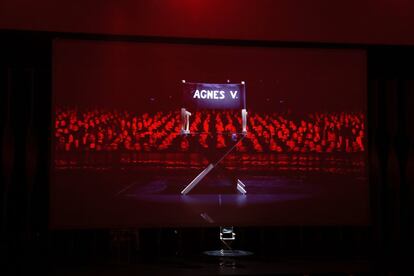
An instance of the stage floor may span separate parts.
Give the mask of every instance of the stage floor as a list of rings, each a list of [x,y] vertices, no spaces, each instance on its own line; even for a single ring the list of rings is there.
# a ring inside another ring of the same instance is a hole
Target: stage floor
[[[263,173],[243,171],[232,171],[228,173],[221,171],[214,171],[191,192],[187,195],[180,195],[181,190],[198,174],[200,170],[175,171],[171,170],[130,170],[121,168],[106,170],[93,169],[89,170],[56,170],[53,175],[51,194],[51,227],[77,228],[92,227],[115,227],[156,226],[160,225],[178,227],[182,226],[259,225],[326,225],[369,224],[369,194],[367,178],[359,174],[340,174],[324,172],[304,172],[276,174],[275,172]],[[246,185],[247,195],[233,193],[234,178],[238,178]]]

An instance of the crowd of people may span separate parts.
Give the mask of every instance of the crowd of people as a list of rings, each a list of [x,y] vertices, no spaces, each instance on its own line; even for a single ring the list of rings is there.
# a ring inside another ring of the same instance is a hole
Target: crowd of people
[[[54,124],[55,147],[57,152],[74,152],[79,151],[110,152],[196,152],[200,150],[219,149],[229,148],[241,135],[241,115],[239,111],[198,111],[193,113],[190,119],[190,135],[181,135],[181,116],[179,111],[157,112],[150,114],[125,111],[93,109],[81,110],[74,108],[57,108]],[[235,152],[248,153],[312,153],[339,152],[348,153],[365,151],[366,143],[365,119],[363,112],[331,112],[327,113],[317,112],[306,114],[292,114],[248,112],[247,133],[243,140],[236,145]]]

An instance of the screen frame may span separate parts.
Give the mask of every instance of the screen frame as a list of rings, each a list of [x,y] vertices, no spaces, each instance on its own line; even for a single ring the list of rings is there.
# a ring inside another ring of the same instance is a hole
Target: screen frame
[[[365,85],[364,106],[365,110],[366,148],[364,156],[368,189],[367,201],[368,219],[365,224],[352,225],[346,224],[334,224],[330,223],[324,224],[317,224],[318,227],[344,226],[349,227],[368,227],[373,225],[373,216],[375,209],[372,195],[374,186],[373,179],[371,175],[370,153],[370,133],[372,132],[369,121],[369,91],[368,82],[369,78],[368,63],[368,56],[369,46],[361,44],[328,43],[320,42],[280,41],[246,40],[224,39],[189,38],[185,37],[136,36],[120,35],[87,34],[62,33],[57,35],[52,39],[51,80],[51,98],[50,143],[49,155],[50,159],[49,166],[49,186],[48,193],[52,195],[53,184],[55,180],[53,170],[54,170],[55,146],[54,128],[56,109],[55,76],[55,52],[56,42],[62,40],[70,40],[88,42],[88,41],[111,42],[148,43],[205,46],[253,47],[277,49],[287,48],[292,49],[338,50],[358,50],[363,52],[365,57],[366,80]],[[113,229],[126,228],[122,226],[115,226],[89,227],[84,225],[80,226],[64,226],[52,224],[53,200],[54,200],[50,195],[49,199],[49,213],[48,228],[53,230],[74,229]],[[131,225],[130,228],[189,228],[189,226],[153,225],[140,225]],[[297,225],[285,224],[275,224],[268,224],[249,226],[254,228],[263,227],[289,227]],[[206,226],[190,226],[193,228],[206,228]],[[314,226],[305,223],[304,226]]]

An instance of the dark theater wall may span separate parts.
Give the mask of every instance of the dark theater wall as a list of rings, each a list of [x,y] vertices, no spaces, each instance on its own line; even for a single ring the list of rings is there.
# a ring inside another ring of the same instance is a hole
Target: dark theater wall
[[[137,1],[133,0],[111,1],[88,0],[82,1],[64,1],[42,0],[37,1],[21,0],[3,0],[0,4],[0,29],[53,31],[58,32],[93,33],[106,34],[217,38],[251,40],[296,41],[341,43],[386,44],[414,44],[414,2],[407,0],[372,0],[360,1],[356,0],[342,1],[316,0],[311,1],[289,0],[264,0],[254,1],[232,0],[211,0],[207,1],[197,0],[151,0]]]

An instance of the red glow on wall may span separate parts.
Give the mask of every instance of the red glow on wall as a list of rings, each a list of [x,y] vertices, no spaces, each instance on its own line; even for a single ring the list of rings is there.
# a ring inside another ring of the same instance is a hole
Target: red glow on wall
[[[167,0],[161,1],[145,0],[141,1],[129,0],[117,1],[109,5],[105,1],[86,0],[79,4],[72,1],[60,2],[49,0],[30,1],[26,0],[3,0],[0,6],[0,29],[21,29],[69,32],[167,36],[265,40],[358,43],[414,44],[414,17],[411,16],[414,9],[414,2],[389,0],[349,1],[344,2],[319,0],[309,1],[283,0],[262,0],[258,1],[222,0]]]

